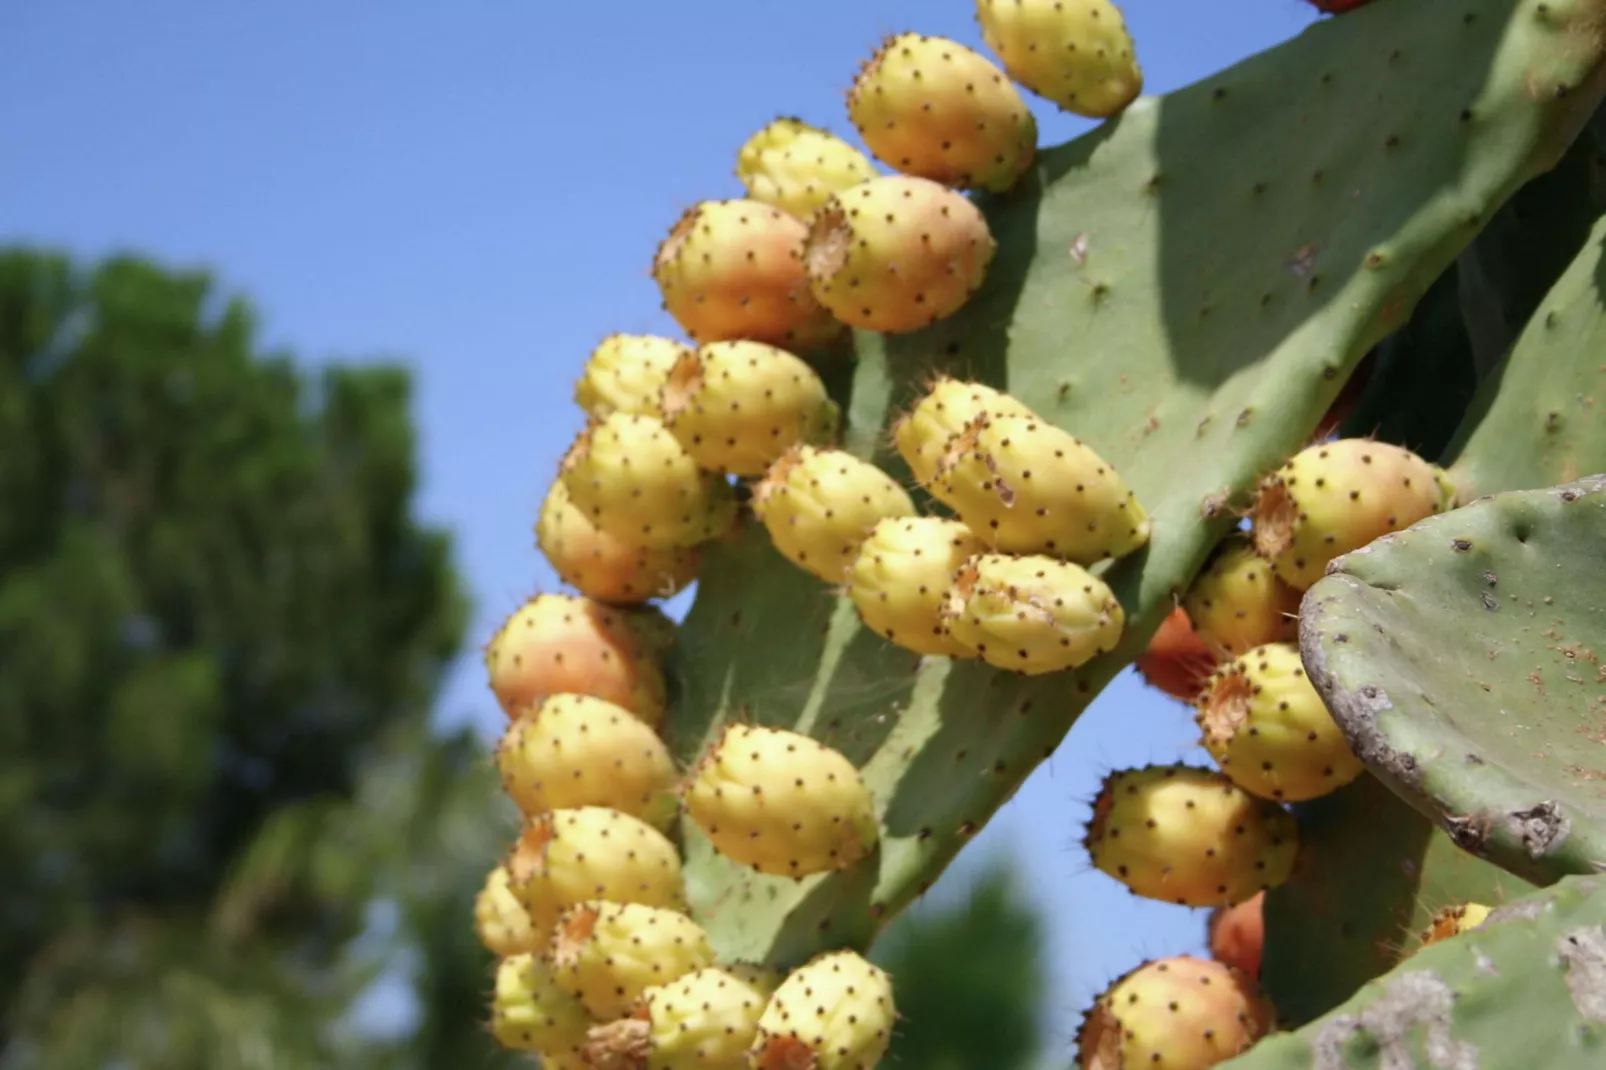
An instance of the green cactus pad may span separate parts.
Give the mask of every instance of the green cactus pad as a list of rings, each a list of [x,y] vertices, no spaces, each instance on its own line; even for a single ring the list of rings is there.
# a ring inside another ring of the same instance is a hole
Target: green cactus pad
[[[1441,825],[1460,846],[1536,883],[1606,868],[1606,670],[1606,601],[1598,584],[1606,533],[1606,475],[1555,487],[1494,495],[1379,540],[1364,550],[1339,558],[1307,595],[1301,610],[1301,647],[1311,678],[1367,765],[1395,791]]]
[[[1496,906],[1535,890],[1530,884],[1463,850],[1370,774],[1360,780],[1328,796],[1293,808],[1300,825],[1301,853],[1290,881],[1267,892],[1264,909],[1266,935],[1260,982],[1275,1002],[1283,1026],[1300,1026],[1350,997],[1361,985],[1391,968],[1414,949],[1435,911],[1468,900]]]
[[[1505,361],[1482,386],[1449,452],[1455,459],[1448,471],[1466,499],[1474,495],[1544,486],[1606,471],[1606,218],[1596,220],[1584,246],[1539,305]]]
[[[851,870],[801,881],[758,876],[716,856],[694,828],[686,828],[688,882],[695,912],[725,955],[790,965],[823,947],[860,946],[925,888],[1050,752],[1099,691],[1142,650],[1259,478],[1300,447],[1363,354],[1408,318],[1419,298],[1515,189],[1558,159],[1602,96],[1601,0],[1461,0],[1380,4],[1357,17],[1324,21],[1285,44],[1169,96],[1146,98],[1076,142],[1045,150],[1018,192],[979,198],[1000,249],[985,285],[957,316],[911,336],[856,336],[856,364],[827,372],[846,417],[846,447],[907,478],[888,441],[888,425],[938,370],[1003,388],[1088,443],[1120,471],[1154,521],[1151,543],[1103,573],[1128,613],[1121,646],[1073,673],[1027,678],[968,662],[915,658],[864,629],[839,591],[787,564],[752,523],[707,551],[697,598],[679,636],[674,748],[693,757],[716,725],[733,717],[807,732],[840,748],[862,766],[886,827],[880,851]]]
[[[1478,928],[1421,950],[1389,973],[1369,983],[1334,1011],[1296,1031],[1267,1037],[1244,1054],[1218,1065],[1218,1070],[1498,1070],[1517,1066],[1550,1070],[1598,1070],[1606,1060],[1606,879],[1571,877],[1553,887],[1500,907]]]

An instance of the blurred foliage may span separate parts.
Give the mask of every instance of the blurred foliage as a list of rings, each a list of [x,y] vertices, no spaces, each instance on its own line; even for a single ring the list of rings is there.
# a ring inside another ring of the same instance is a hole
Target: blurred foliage
[[[1044,950],[1047,934],[1042,916],[1021,891],[1019,879],[1007,856],[996,856],[971,878],[965,894],[948,903],[920,903],[895,920],[873,948],[871,958],[893,975],[900,1020],[884,1065],[925,1070],[1028,1070],[1038,1062],[1048,981]],[[956,883],[964,871],[955,869],[938,885],[940,899],[944,884]]]
[[[495,823],[496,789],[481,746],[468,736],[439,740],[427,721],[444,669],[461,648],[468,606],[446,536],[414,520],[415,452],[409,373],[381,364],[300,372],[287,354],[260,353],[251,308],[218,295],[210,278],[120,255],[86,268],[50,252],[23,248],[0,252],[0,866],[0,1066],[157,1068],[444,1065],[444,1055],[482,1065],[499,1058],[480,1027],[488,961],[463,931],[467,903],[507,832]],[[379,894],[399,904],[398,939],[447,940],[416,969],[442,1001],[425,1007],[424,1040],[400,1057],[354,1032],[346,1012],[394,952],[364,954],[361,936]]]

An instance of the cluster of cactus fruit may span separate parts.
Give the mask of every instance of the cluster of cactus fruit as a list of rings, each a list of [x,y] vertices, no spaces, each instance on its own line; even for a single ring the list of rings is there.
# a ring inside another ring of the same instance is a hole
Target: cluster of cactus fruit
[[[1347,425],[1358,403],[1403,414],[1421,399],[1388,397],[1351,373],[1477,236],[1478,226],[1417,207],[1455,188],[1477,224],[1566,152],[1606,88],[1606,1],[1386,0],[1315,4],[1343,17],[1202,86],[1147,99],[1132,39],[1110,0],[977,0],[982,36],[999,63],[953,40],[910,33],[889,38],[857,74],[847,111],[870,156],[823,129],[783,117],[753,134],[735,156],[746,197],[699,202],[671,227],[652,263],[665,308],[689,340],[615,333],[593,350],[573,391],[587,423],[560,462],[536,521],[537,545],[571,593],[538,593],[505,622],[485,650],[490,686],[510,719],[495,760],[524,826],[477,902],[478,934],[499,960],[491,1008],[494,1037],[555,1067],[864,1070],[882,1061],[898,1017],[891,978],[862,956],[882,924],[926,888],[1124,665],[1188,706],[1213,764],[1116,769],[1102,781],[1083,841],[1095,867],[1142,897],[1209,911],[1209,960],[1181,954],[1146,962],[1116,980],[1085,1014],[1074,1055],[1082,1068],[1200,1070],[1249,1053],[1264,1060],[1316,1013],[1261,958],[1299,953],[1303,904],[1333,893],[1320,874],[1354,864],[1328,826],[1375,775],[1397,791],[1395,822],[1451,822],[1397,729],[1381,743],[1376,690],[1360,704],[1323,644],[1357,642],[1308,622],[1349,561],[1486,506],[1475,494],[1527,490],[1606,466],[1602,437],[1584,429],[1517,475],[1490,477],[1481,438],[1501,400],[1468,408],[1469,434],[1439,461]],[[1189,184],[1188,159],[1152,160],[1158,106],[1194,127],[1241,95],[1267,115],[1240,118],[1227,154],[1298,134],[1346,61],[1392,64],[1378,109],[1412,96],[1399,56],[1421,44],[1429,77],[1526,48],[1530,54],[1467,83],[1462,123],[1498,129],[1474,179],[1417,161],[1426,178],[1350,152],[1354,197],[1317,203],[1286,234],[1316,239],[1283,250],[1255,303],[1202,290],[1191,321],[1157,330],[1164,270],[1115,251],[1198,231],[1190,255],[1214,263],[1240,223],[1207,185],[1185,191],[1193,213],[1168,221],[1167,183]],[[1509,920],[1467,887],[1410,936],[1392,919],[1395,958]],[[1040,152],[1036,120],[1020,88],[1105,125],[1072,145]],[[1507,399],[1535,360],[1590,371],[1600,353],[1524,339],[1506,358]],[[691,615],[678,627],[651,604],[700,583]],[[1150,198],[1145,232],[1111,233],[1136,217],[1098,196]],[[1383,1064],[1417,1065],[1397,1037]],[[1375,213],[1347,207],[1365,192],[1385,203]],[[1353,268],[1323,251],[1349,244]]]

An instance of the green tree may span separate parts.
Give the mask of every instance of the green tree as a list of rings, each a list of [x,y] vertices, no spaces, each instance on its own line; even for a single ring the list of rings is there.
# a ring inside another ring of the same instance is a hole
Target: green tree
[[[885,1065],[933,1070],[1027,1070],[1035,1064],[1042,1040],[1042,1018],[1047,980],[1042,945],[1045,934],[1042,916],[1021,893],[1014,869],[1007,856],[996,858],[973,877],[965,896],[952,904],[916,906],[894,921],[872,951],[872,959],[893,975],[899,1019]]]
[[[205,1068],[448,1065],[434,1057],[478,1043],[477,1066],[497,1058],[479,1027],[489,959],[473,945],[466,906],[498,845],[495,788],[482,748],[466,735],[438,740],[427,723],[443,670],[462,645],[467,605],[446,535],[414,520],[415,452],[408,373],[394,366],[331,367],[310,377],[283,354],[260,354],[250,307],[220,296],[205,273],[177,273],[126,255],[84,268],[52,252],[24,248],[0,252],[0,874],[0,1066]],[[353,1032],[345,1018],[355,996],[394,955],[362,953],[358,939],[377,895],[394,897],[426,1001],[419,1044],[389,1051]],[[467,935],[442,945],[438,929]]]

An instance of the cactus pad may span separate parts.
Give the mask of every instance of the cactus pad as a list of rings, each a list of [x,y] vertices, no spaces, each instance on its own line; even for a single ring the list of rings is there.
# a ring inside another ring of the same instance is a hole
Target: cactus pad
[[[1218,1065],[1218,1070],[1350,1070],[1373,1066],[1392,1070],[1448,1070],[1466,1068],[1542,1067],[1546,1070],[1594,1070],[1606,1062],[1606,879],[1574,877],[1497,909],[1476,929],[1419,951],[1389,973],[1365,985],[1347,1002],[1296,1032],[1270,1036],[1248,1052]]]
[[[1606,602],[1597,586],[1606,534],[1606,475],[1551,488],[1496,494],[1388,537],[1338,560],[1307,596],[1302,608],[1301,645],[1313,681],[1363,759],[1390,787],[1440,824],[1460,846],[1538,884],[1606,868],[1606,674],[1600,657],[1606,645]]]

